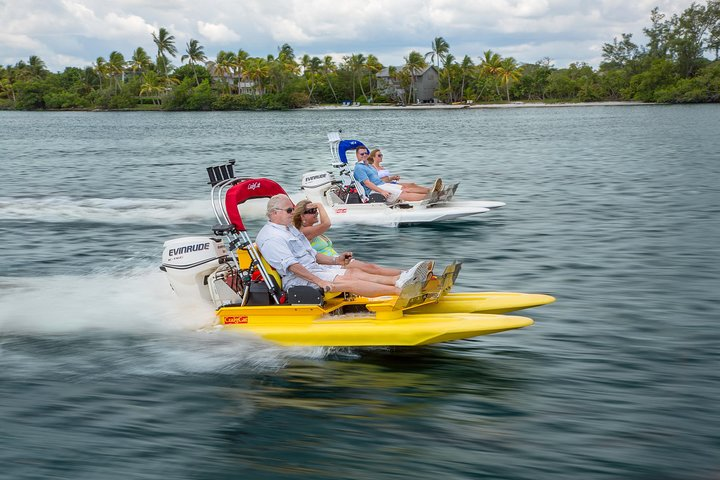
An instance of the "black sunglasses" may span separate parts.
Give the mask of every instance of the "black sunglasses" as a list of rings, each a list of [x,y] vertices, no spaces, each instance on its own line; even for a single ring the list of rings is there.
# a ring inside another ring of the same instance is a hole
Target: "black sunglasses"
[[[275,210],[282,211],[284,211],[289,214],[292,213],[293,213],[294,209],[293,207],[289,207],[284,209],[280,208],[275,208]]]
[[[312,208],[304,211],[304,214],[316,214],[318,213],[318,209],[316,208]]]

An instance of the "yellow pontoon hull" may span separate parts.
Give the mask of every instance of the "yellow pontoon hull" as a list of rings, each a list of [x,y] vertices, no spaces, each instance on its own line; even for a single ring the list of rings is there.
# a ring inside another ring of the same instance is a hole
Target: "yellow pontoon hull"
[[[555,298],[549,295],[508,292],[462,292],[458,293],[449,293],[442,296],[437,303],[432,303],[414,308],[405,312],[407,314],[452,313],[491,313],[500,314],[548,304],[554,302]]]
[[[280,323],[272,320],[256,322],[246,325],[245,329],[265,339],[282,345],[293,346],[333,346],[340,347],[399,346],[417,346],[468,338],[529,326],[534,322],[526,317],[483,314],[455,314],[436,315],[409,315],[393,320],[378,320],[372,317],[348,318],[334,317],[318,319],[305,323]]]
[[[530,318],[496,314],[551,303],[555,298],[543,295],[497,292],[461,293],[444,295],[437,301],[402,310],[393,309],[396,297],[386,297],[375,299],[359,298],[349,301],[340,298],[328,300],[324,306],[309,305],[233,306],[219,308],[218,313],[220,323],[226,327],[250,332],[275,343],[292,346],[416,346],[475,337],[528,326],[534,322]],[[355,305],[365,305],[369,311],[337,315],[341,308]]]

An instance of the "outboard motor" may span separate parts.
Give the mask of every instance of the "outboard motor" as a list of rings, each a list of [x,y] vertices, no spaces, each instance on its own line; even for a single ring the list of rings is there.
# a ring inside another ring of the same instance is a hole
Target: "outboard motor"
[[[332,183],[334,179],[332,173],[325,171],[313,171],[303,174],[301,185],[303,189],[310,188],[315,189]]]
[[[228,251],[222,240],[210,237],[195,236],[197,237],[185,237],[171,240],[164,242],[163,261],[161,268],[166,273],[171,286],[178,295],[184,298],[191,297],[200,297],[209,302],[213,302],[208,285],[208,277],[216,271],[220,265],[226,263],[229,258]]]

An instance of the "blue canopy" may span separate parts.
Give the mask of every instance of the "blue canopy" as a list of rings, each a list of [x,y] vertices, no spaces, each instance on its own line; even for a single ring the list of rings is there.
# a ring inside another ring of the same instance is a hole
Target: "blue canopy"
[[[338,153],[339,159],[343,164],[347,164],[348,162],[346,155],[347,150],[354,150],[359,147],[363,147],[367,148],[363,143],[357,140],[341,140],[338,145]]]

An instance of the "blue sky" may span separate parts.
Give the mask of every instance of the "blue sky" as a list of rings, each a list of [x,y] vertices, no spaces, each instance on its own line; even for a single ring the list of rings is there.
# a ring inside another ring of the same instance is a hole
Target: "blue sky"
[[[400,65],[411,50],[427,53],[434,37],[443,36],[450,45],[451,52],[459,61],[467,53],[476,63],[484,51],[490,49],[505,57],[512,56],[521,63],[533,63],[548,56],[558,68],[580,61],[596,66],[601,62],[601,45],[624,33],[632,33],[636,43],[645,44],[642,28],[650,25],[650,10],[656,6],[669,16],[690,7],[691,1],[663,0],[599,0],[595,1],[543,0],[238,0],[0,0],[0,65],[11,65],[32,55],[40,56],[52,72],[68,66],[88,66],[99,56],[108,57],[112,50],[120,51],[129,59],[134,49],[141,46],[153,57],[156,51],[151,34],[164,26],[175,36],[179,54],[173,63],[178,66],[187,42],[193,37],[200,42],[209,58],[214,58],[219,50],[246,50],[253,56],[275,55],[280,44],[289,43],[299,57],[306,53],[315,56],[333,55],[337,61],[352,53],[375,54],[384,65]]]

